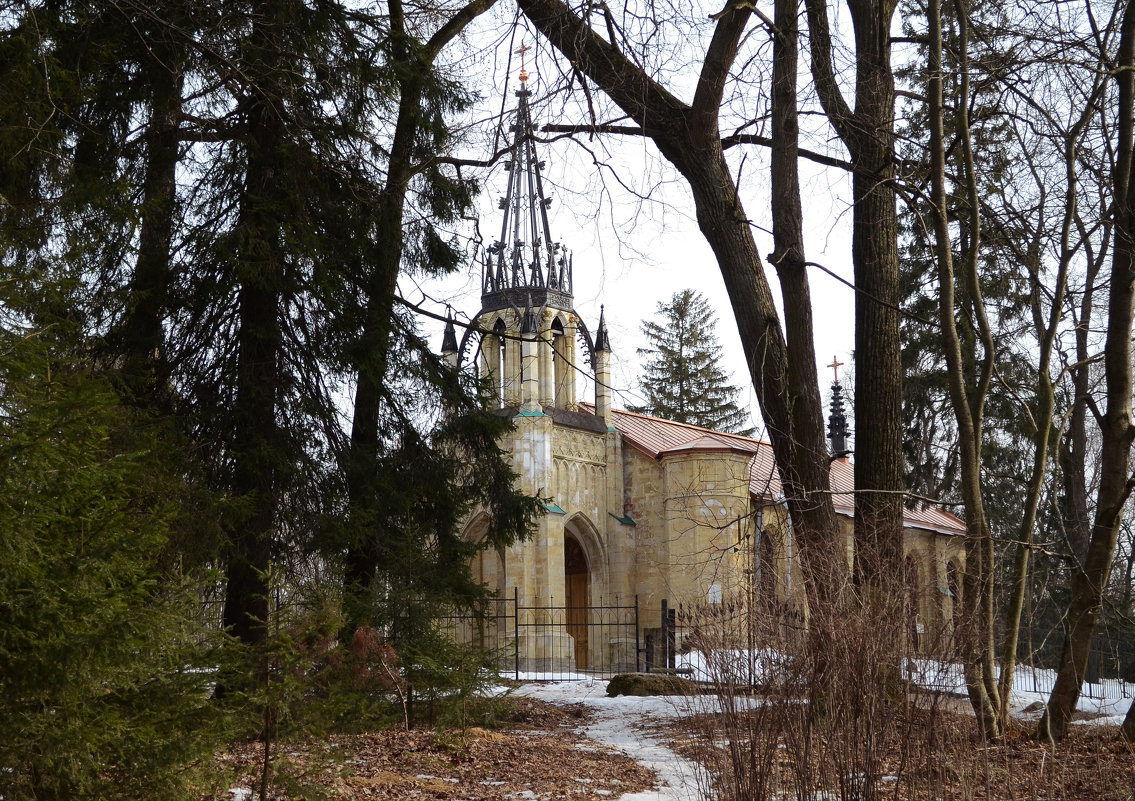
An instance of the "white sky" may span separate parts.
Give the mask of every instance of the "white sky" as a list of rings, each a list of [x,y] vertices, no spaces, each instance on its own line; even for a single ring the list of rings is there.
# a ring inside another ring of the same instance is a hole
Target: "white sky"
[[[760,420],[734,318],[716,261],[697,227],[688,188],[644,138],[605,136],[581,145],[565,140],[538,145],[553,203],[549,216],[554,240],[561,241],[574,253],[575,308],[594,335],[603,303],[613,348],[612,373],[617,408],[642,401],[636,387],[641,364],[637,349],[647,344],[640,330],[641,321],[655,315],[657,304],[686,287],[702,292],[718,315],[718,335],[724,350],[724,366],[735,384],[743,387],[756,419]],[[808,261],[816,261],[850,281],[850,183],[842,173],[800,161]],[[826,405],[832,374],[825,366],[836,356],[850,368],[853,333],[853,291],[818,269],[810,272],[816,326],[814,331],[821,389]],[[759,253],[771,253],[767,149],[751,146],[729,151],[746,210],[753,222]],[[449,303],[460,320],[473,316],[480,307],[480,264],[476,261],[448,280],[418,283],[405,278],[400,285],[404,297],[442,314]],[[559,100],[541,104],[544,68],[553,82],[556,67],[545,43],[528,65],[534,97],[533,118],[537,128],[548,122],[569,122],[570,109]],[[496,240],[501,219],[496,200],[504,193],[506,174],[500,163],[480,173],[484,190],[479,202],[479,231],[486,245]],[[499,114],[508,41],[503,38],[494,56],[499,86],[485,87],[479,117]],[[515,109],[516,67],[513,63],[506,104],[509,115]],[[423,329],[440,345],[441,324],[423,319]],[[458,155],[483,159],[490,148],[483,146]],[[766,271],[778,302],[780,291],[771,268]],[[592,400],[592,389],[580,387],[580,399]]]

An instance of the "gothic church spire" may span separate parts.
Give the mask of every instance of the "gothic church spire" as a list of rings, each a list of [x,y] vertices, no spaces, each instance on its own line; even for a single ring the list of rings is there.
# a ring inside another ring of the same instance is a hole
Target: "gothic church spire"
[[[528,75],[522,65],[515,124],[511,130],[514,134],[507,163],[508,177],[506,195],[500,199],[500,209],[504,212],[499,239],[486,248],[483,265],[482,304],[484,309],[523,308],[529,296],[534,307],[549,306],[567,311],[572,309],[572,268],[570,252],[560,243],[553,243],[547,213],[552,201],[545,191],[543,175],[545,163],[538,158],[527,85]],[[527,48],[521,47],[521,56]]]

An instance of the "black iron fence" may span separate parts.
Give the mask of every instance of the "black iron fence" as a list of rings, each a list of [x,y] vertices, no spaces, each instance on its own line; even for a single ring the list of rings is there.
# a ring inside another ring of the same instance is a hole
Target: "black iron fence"
[[[485,609],[477,613],[468,612],[456,613],[442,619],[440,623],[457,641],[476,645],[496,654],[501,671],[517,679],[550,680],[565,679],[581,675],[606,677],[625,672],[637,672],[640,668],[639,616],[637,596],[631,604],[620,603],[579,606],[544,604],[521,604],[516,590],[511,597],[491,599]]]
[[[755,604],[747,597],[723,598],[717,603],[680,604],[672,607],[665,598],[661,603],[660,626],[644,630],[644,671],[673,673],[699,681],[711,680],[709,659],[715,660],[719,671],[723,660],[728,662],[728,673],[738,680],[755,687],[765,681],[768,663],[776,654],[788,651],[806,635],[806,617],[801,609],[787,604]]]

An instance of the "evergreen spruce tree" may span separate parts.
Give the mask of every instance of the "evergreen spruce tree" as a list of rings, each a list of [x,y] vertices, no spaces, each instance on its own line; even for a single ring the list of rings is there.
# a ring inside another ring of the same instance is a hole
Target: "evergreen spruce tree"
[[[1,304],[7,312],[0,334],[0,458],[5,466],[0,475],[0,704],[0,791],[5,799],[188,797],[193,764],[202,765],[225,737],[218,707],[208,701],[215,662],[196,591],[202,577],[192,575],[172,547],[185,490],[180,458],[164,440],[165,430],[120,403],[111,380],[76,357],[88,348],[72,320],[38,311],[30,317],[28,298],[13,299],[14,282],[5,282]],[[58,286],[35,286],[36,301],[73,308]]]
[[[720,365],[721,348],[715,332],[716,318],[704,297],[696,291],[687,289],[674,294],[669,303],[658,302],[658,320],[643,321],[641,329],[652,342],[651,347],[638,349],[638,355],[649,357],[639,383],[648,402],[630,410],[674,421],[688,423],[718,431],[748,436],[753,433],[748,412],[737,404],[741,389],[728,383],[729,379]]]

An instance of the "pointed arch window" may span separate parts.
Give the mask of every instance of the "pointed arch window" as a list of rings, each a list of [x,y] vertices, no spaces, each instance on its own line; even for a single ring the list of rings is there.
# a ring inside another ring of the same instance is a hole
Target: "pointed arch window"
[[[563,321],[558,314],[551,322],[550,331],[552,338],[554,385],[555,406],[559,408],[566,408],[575,401],[570,391],[570,383],[573,379],[570,352],[572,345]]]

